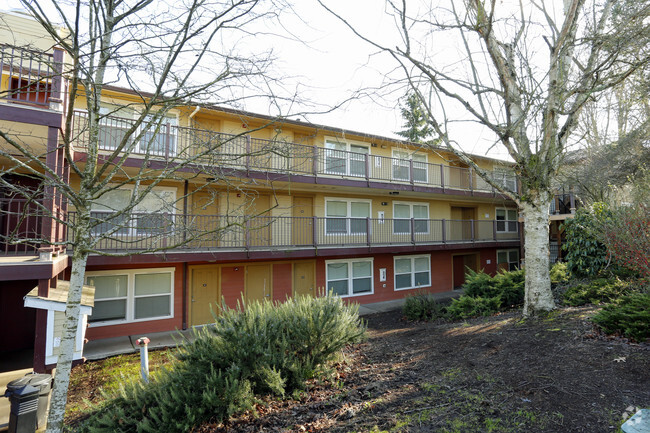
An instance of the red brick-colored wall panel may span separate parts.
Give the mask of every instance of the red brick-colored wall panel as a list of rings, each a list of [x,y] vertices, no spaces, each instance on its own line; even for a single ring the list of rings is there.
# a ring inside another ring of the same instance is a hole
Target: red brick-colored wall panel
[[[481,252],[480,257],[479,269],[481,269],[488,274],[493,275],[497,272],[497,254],[495,249],[486,250]],[[489,264],[487,263],[488,259],[490,262]]]
[[[116,267],[112,266],[108,267],[89,267],[87,271],[137,269],[149,269],[165,267],[174,267],[173,310],[173,317],[168,319],[145,321],[115,325],[91,326],[87,329],[86,337],[90,340],[130,335],[142,335],[155,332],[170,331],[177,329],[182,329],[183,305],[183,265],[167,266],[160,264],[156,266],[134,266],[130,267],[122,266]]]
[[[282,302],[293,296],[292,295],[292,263],[273,264],[273,300]]]
[[[231,308],[236,308],[239,301],[241,304],[242,295],[245,289],[245,266],[225,266],[221,268],[221,294],[227,306]]]

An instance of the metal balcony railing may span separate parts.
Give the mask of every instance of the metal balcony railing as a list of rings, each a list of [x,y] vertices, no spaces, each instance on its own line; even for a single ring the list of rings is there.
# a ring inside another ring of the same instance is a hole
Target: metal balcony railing
[[[36,255],[39,249],[47,247],[49,251],[56,252],[65,249],[61,243],[67,238],[65,226],[59,222],[64,220],[65,213],[62,208],[50,203],[52,210],[46,211],[38,201],[19,198],[2,198],[0,202],[0,255]]]
[[[25,103],[31,105],[48,107],[54,90],[53,85],[55,80],[60,80],[60,74],[55,74],[54,59],[54,54],[21,48],[2,44],[0,48],[0,69],[2,76],[0,91],[0,99],[15,102]]]
[[[377,155],[372,155],[299,144],[277,140],[256,139],[246,135],[233,135],[193,128],[175,126],[169,123],[157,125],[143,125],[134,131],[133,138],[127,141],[122,149],[135,156],[146,156],[167,160],[182,160],[193,159],[196,164],[238,170],[341,178],[395,183],[475,191],[494,192],[493,188],[470,168],[459,167],[421,162]],[[107,152],[114,151],[122,142],[127,132],[133,128],[135,120],[105,115],[100,121],[98,142],[99,150]],[[74,115],[74,129],[77,147],[81,150],[87,147],[89,139],[87,113],[77,110]],[[493,172],[494,180],[510,188],[517,188],[516,177],[499,172]]]
[[[96,248],[100,250],[129,251],[164,249],[197,250],[272,250],[276,249],[365,246],[433,245],[437,244],[493,242],[519,240],[519,232],[502,233],[497,231],[497,222],[490,220],[399,219],[261,216],[251,217],[240,216],[151,213],[116,214],[107,212],[95,212],[91,215],[95,223],[93,233],[99,240]],[[76,212],[68,212],[70,222],[74,224]],[[69,238],[68,243],[74,243],[74,238]]]

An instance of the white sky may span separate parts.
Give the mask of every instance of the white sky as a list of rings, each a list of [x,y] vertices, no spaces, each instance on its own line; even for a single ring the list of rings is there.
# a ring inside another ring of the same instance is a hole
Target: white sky
[[[356,89],[382,86],[384,74],[396,66],[384,55],[373,55],[374,49],[354,35],[337,20],[320,7],[315,0],[301,0],[293,3],[297,15],[284,14],[283,26],[294,34],[295,40],[264,36],[256,41],[262,44],[270,44],[279,61],[276,65],[276,71],[287,78],[283,81],[286,90],[297,91],[301,97],[316,102],[319,106],[304,109],[310,111],[320,111],[346,100]],[[390,137],[397,137],[394,132],[402,129],[403,120],[400,114],[397,98],[404,94],[400,91],[387,98],[367,97],[349,102],[331,113],[294,116],[313,123]],[[364,33],[373,38],[386,39],[395,25],[384,13],[384,1],[329,0],[327,4],[338,10],[345,10],[345,17],[351,17]],[[465,127],[454,137],[465,151],[483,155],[490,144],[481,128]],[[265,105],[247,104],[245,108],[250,111],[267,114]],[[22,9],[17,0],[8,0],[0,10]],[[498,147],[487,155],[498,158],[507,158],[505,150]],[[299,106],[292,111],[302,111]]]

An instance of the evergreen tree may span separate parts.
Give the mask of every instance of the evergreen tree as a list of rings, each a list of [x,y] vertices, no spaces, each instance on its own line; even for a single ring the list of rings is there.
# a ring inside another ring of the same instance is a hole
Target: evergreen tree
[[[404,130],[395,133],[402,137],[413,143],[430,144],[435,144],[436,140],[431,138],[434,132],[433,129],[427,122],[428,117],[417,94],[413,93],[409,93],[406,98],[406,105],[401,107],[401,114],[405,121],[404,126]]]

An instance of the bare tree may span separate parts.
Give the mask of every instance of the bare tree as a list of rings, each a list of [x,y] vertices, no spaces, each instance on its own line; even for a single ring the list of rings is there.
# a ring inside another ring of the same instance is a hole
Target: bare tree
[[[606,1],[566,0],[561,3],[530,1],[510,6],[497,1],[468,0],[462,3],[451,1],[432,6],[429,2],[386,1],[385,12],[395,24],[394,29],[384,30],[380,40],[365,35],[359,22],[334,10],[324,2],[319,0],[322,6],[337,17],[354,33],[391,58],[397,68],[386,75],[389,83],[409,86],[426,108],[429,122],[446,146],[487,181],[518,204],[524,220],[526,276],[525,316],[554,309],[549,276],[548,210],[556,177],[565,153],[575,136],[579,116],[587,101],[598,97],[599,93],[619,83],[648,62],[648,3]],[[495,145],[503,146],[514,162],[514,169],[520,180],[520,190],[509,189],[475,164],[461,149],[462,135],[452,126],[458,122],[478,124],[493,135]],[[434,106],[426,96],[431,91],[438,96],[438,101]]]
[[[243,86],[250,95],[273,95],[274,82],[268,74],[272,59],[270,52],[246,51],[250,25],[261,21],[277,19],[282,7],[278,2],[255,0],[192,0],[179,3],[162,0],[79,0],[74,2],[23,0],[23,6],[46,30],[66,56],[50,65],[51,74],[39,79],[59,86],[65,79],[67,90],[60,101],[63,118],[56,147],[41,148],[17,131],[1,130],[0,155],[13,163],[4,174],[18,173],[40,179],[39,191],[29,190],[2,176],[1,186],[12,195],[24,197],[32,203],[24,211],[36,211],[52,224],[67,228],[68,238],[41,239],[37,237],[7,240],[13,242],[49,242],[56,247],[72,248],[70,287],[52,397],[47,432],[62,431],[86,262],[90,254],[131,255],[134,250],[107,252],[102,246],[107,242],[128,242],[119,234],[136,220],[148,240],[137,252],[145,253],[220,237],[242,220],[224,221],[198,230],[196,224],[185,216],[175,216],[178,203],[187,199],[187,191],[174,203],[158,200],[169,208],[160,208],[152,215],[136,215],[137,206],[156,193],[155,188],[166,180],[192,180],[201,173],[210,175],[212,182],[226,182],[227,174],[219,169],[218,148],[238,143],[238,137],[207,133],[199,137],[190,129],[168,124],[169,110],[205,103],[234,105],[240,100]],[[111,84],[130,88],[130,103],[107,105],[106,92]],[[131,187],[128,200],[118,206],[111,205],[111,195],[127,184]],[[68,218],[57,209],[73,209]],[[96,203],[102,203],[104,212],[96,212]],[[120,132],[107,138],[109,128]],[[125,110],[130,112],[128,120],[123,119]],[[81,101],[84,110],[74,110]]]

